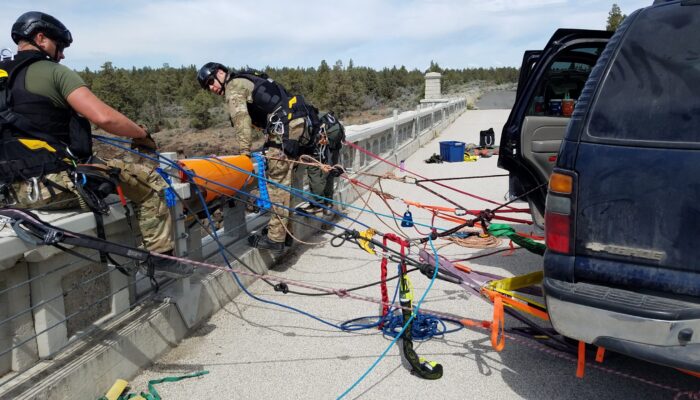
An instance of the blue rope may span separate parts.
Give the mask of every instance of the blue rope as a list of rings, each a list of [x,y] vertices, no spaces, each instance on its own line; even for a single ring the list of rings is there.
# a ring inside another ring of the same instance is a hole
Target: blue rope
[[[297,192],[297,196],[307,201],[312,201],[307,196],[311,196],[327,202],[332,202],[340,206],[341,206],[362,211],[364,210],[376,216],[392,219],[398,221],[403,221],[403,217],[396,217],[398,216],[384,214],[369,210],[347,203],[329,198],[299,189],[282,185],[276,182],[254,174],[235,165],[219,159],[214,159],[207,157],[192,157],[192,159],[197,159],[208,160],[219,165],[226,166],[230,168],[249,175],[254,176],[259,179],[263,179],[269,183],[293,194]],[[364,224],[363,224],[332,208],[328,207],[316,202],[321,208],[328,210],[344,218],[347,218],[355,222],[359,223],[368,228],[370,227]],[[413,221],[414,225],[420,226],[443,231],[448,230],[448,228],[441,228],[433,225],[425,224]]]
[[[162,158],[162,161],[137,151],[114,143],[109,143],[110,140],[121,142],[123,140],[103,137],[95,135],[93,138],[118,148],[140,156],[144,158],[158,163],[162,162],[184,173],[191,179],[195,177],[202,180],[236,192],[254,199],[259,199],[259,197],[252,194],[207,178],[193,173],[183,168],[178,164],[156,153],[157,156]],[[276,207],[285,209],[318,221],[327,224],[340,228],[344,230],[350,230],[338,224],[318,217],[312,214],[276,203],[272,203]],[[371,228],[368,225],[349,217],[345,217],[367,228]],[[283,185],[279,186],[289,192],[289,188]],[[203,158],[212,162],[216,161],[215,159]],[[242,171],[250,175],[257,176],[247,171]],[[273,181],[266,180],[268,183]]]
[[[173,186],[172,185],[172,181],[170,177],[162,168],[159,167],[154,170],[164,179],[168,186],[165,191],[164,195],[167,207],[170,208],[174,207],[177,201]]]
[[[391,306],[385,315],[373,316],[368,316],[351,319],[340,324],[341,328],[346,331],[356,331],[372,329],[382,326],[382,334],[388,337],[397,337],[403,324],[403,314],[394,312],[398,309],[393,307],[398,293],[399,284],[397,283],[391,303]],[[464,328],[459,321],[451,319],[443,319],[430,315],[417,313],[412,326],[412,336],[414,341],[426,341],[436,337],[442,337],[447,334],[456,332]],[[445,321],[455,325],[455,328],[448,329]],[[403,273],[400,262],[398,265],[398,274]],[[374,322],[360,323],[360,321],[373,321]]]
[[[366,371],[347,389],[342,394],[337,397],[337,399],[342,399],[362,381],[368,376],[370,372],[374,369],[403,334],[407,327],[415,318],[426,296],[431,289],[437,277],[439,266],[439,260],[437,251],[433,244],[432,238],[428,235],[428,239],[432,250],[435,256],[435,269],[431,281],[416,305],[408,321],[403,326],[399,332],[392,341],[382,353]]]
[[[237,274],[233,269],[225,254],[224,247],[220,241],[216,232],[216,228],[205,200],[197,186],[192,184],[205,211],[208,220],[210,224],[214,239],[218,245],[220,252],[238,286],[250,297],[258,301],[294,311],[324,324],[343,331],[343,327],[325,320],[310,313],[297,308],[273,301],[264,299],[257,296],[250,292],[243,284]],[[439,268],[439,260],[437,251],[430,236],[428,236],[429,243],[435,256],[435,267],[433,275],[428,286],[416,305],[409,319],[403,326],[386,349],[368,369],[366,372],[338,397],[339,400],[344,397],[362,381],[368,376],[370,372],[374,369],[403,334],[409,325],[418,316],[420,307],[431,289],[436,279]],[[173,161],[158,156],[174,167],[183,172],[191,179],[196,175],[191,172],[186,170]],[[117,147],[129,151],[156,162],[160,163],[161,161],[145,155],[137,151],[111,143]],[[167,183],[172,190],[172,181]],[[228,187],[231,190],[242,192],[234,188]],[[217,182],[211,182],[219,184],[223,187],[227,187]],[[94,137],[99,140],[103,137]],[[396,290],[392,304],[395,300]],[[346,229],[341,226],[333,224],[344,229]],[[395,328],[391,330],[395,333]],[[308,216],[315,218],[313,215]]]
[[[208,157],[193,157],[190,159],[197,159],[206,160],[215,164],[221,165],[264,181],[293,194],[297,193],[296,195],[306,201],[311,201],[310,196],[348,208],[368,212],[378,217],[382,217],[392,219],[398,221],[404,220],[396,216],[379,213],[369,210],[347,203],[329,198],[299,189],[283,185],[259,175],[243,169],[233,164],[220,159]],[[183,170],[180,165],[162,156],[158,152],[154,153],[163,160],[161,161],[132,149],[107,142],[109,141],[129,144],[130,141],[121,139],[94,135],[95,139],[156,162],[163,162],[179,170]],[[194,175],[187,171],[188,175],[233,191],[254,199],[257,201],[260,197],[246,191],[240,190],[195,174]],[[370,226],[350,217],[346,214],[340,212],[333,208],[318,204],[320,207],[330,211],[339,216],[359,224],[369,230]],[[347,229],[331,221],[316,217],[315,215],[301,211],[305,216],[330,225],[344,229]],[[422,223],[413,221],[415,225],[443,231],[450,229]],[[300,211],[280,204],[274,203],[275,207],[286,209],[290,211],[300,212]]]

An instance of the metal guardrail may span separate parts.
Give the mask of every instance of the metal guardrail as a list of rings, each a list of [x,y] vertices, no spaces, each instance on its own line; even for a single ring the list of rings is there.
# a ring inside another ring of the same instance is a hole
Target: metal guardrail
[[[129,277],[110,267],[100,264],[98,252],[87,249],[73,249],[93,262],[73,256],[50,247],[33,248],[17,238],[11,228],[0,223],[0,397],[24,374],[39,362],[52,359],[69,346],[93,334],[115,318],[128,312],[138,305],[153,298],[154,294],[146,276],[140,273]],[[372,152],[387,158],[395,157],[397,162],[437,135],[439,128],[455,118],[467,108],[466,99],[458,99],[431,107],[403,113],[395,112],[393,117],[367,124],[347,127],[347,139]],[[181,203],[172,208],[176,235],[176,254],[204,261],[217,254],[220,247],[209,238],[202,238],[203,231],[197,223],[187,227]],[[219,240],[224,246],[229,246],[265,224],[267,215],[247,214],[241,205],[225,204],[222,209],[224,215],[223,226],[218,232]],[[39,213],[43,220],[68,230],[95,235],[95,223],[92,213],[76,211]],[[140,244],[140,237],[130,230],[123,207],[117,203],[111,207],[111,214],[104,219],[108,240],[130,245]],[[346,145],[341,154],[341,163],[354,171],[372,170],[379,162]],[[186,296],[190,288],[189,279],[175,281],[163,280],[160,287],[177,286],[176,292]],[[352,202],[357,196],[345,182],[340,182],[336,192],[341,201]],[[303,188],[305,172],[301,168],[295,173],[293,187]],[[176,189],[183,198],[189,198],[189,185],[176,184]],[[195,322],[196,315],[182,315],[188,325]],[[304,199],[294,196],[292,206]],[[136,267],[129,260],[123,260],[125,266]],[[187,307],[180,307],[180,313],[187,314]],[[132,226],[138,226],[134,220]]]

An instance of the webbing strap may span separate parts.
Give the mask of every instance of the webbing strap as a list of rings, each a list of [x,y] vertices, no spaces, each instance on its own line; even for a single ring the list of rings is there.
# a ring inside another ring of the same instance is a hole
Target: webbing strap
[[[385,252],[381,262],[381,295],[383,304],[382,307],[382,315],[384,316],[388,313],[389,307],[388,291],[386,282],[387,276],[387,269],[388,259]],[[392,241],[400,245],[400,249],[401,259],[403,260],[405,256],[405,250],[409,244],[402,238],[392,233],[386,233],[383,237],[383,246],[386,250],[389,241]],[[406,270],[406,265],[402,260],[401,267],[404,274]]]
[[[576,373],[576,377],[583,378],[585,374],[586,343],[582,341],[579,341],[578,346],[577,368]]]
[[[604,361],[605,350],[606,349],[602,347],[598,347],[596,354],[596,362],[601,363]]]
[[[34,245],[37,245],[37,240],[32,240],[32,236],[39,239],[38,244],[52,245],[59,242],[74,246],[90,248],[95,250],[117,255],[139,261],[145,261],[151,256],[148,251],[127,246],[86,235],[74,232],[67,231],[42,221],[32,213],[25,210],[8,207],[0,208],[0,215],[14,221],[13,226],[21,239],[29,242]]]
[[[112,388],[106,395],[99,398],[98,400],[137,400],[141,399],[148,400],[162,400],[155,386],[164,383],[168,383],[177,382],[181,380],[197,377],[208,374],[210,371],[204,370],[187,375],[172,377],[167,377],[159,379],[151,380],[148,383],[148,393],[144,392],[136,393],[122,393],[127,387],[128,383],[121,379],[116,381]],[[113,393],[121,389],[122,391],[117,396]]]
[[[494,300],[493,310],[493,320],[491,326],[491,343],[494,349],[499,352],[505,347],[505,340],[504,327],[505,323],[504,312],[503,300],[501,296],[496,296]]]
[[[502,294],[495,291],[485,288],[481,291],[490,299],[495,303],[498,298],[504,306],[508,306],[529,314],[541,319],[545,320],[549,320],[549,317],[547,313],[538,308],[531,306],[528,304],[506,296]]]
[[[381,271],[380,275],[381,283],[380,287],[381,291],[382,307],[382,316],[386,316],[389,310],[389,301],[387,283],[386,284],[387,276],[387,269],[388,259],[385,254],[381,261]],[[386,249],[388,240],[387,236],[383,236],[383,245]],[[380,324],[379,329],[382,329],[383,325],[384,324]]]
[[[520,289],[526,287],[538,284],[542,282],[544,276],[542,271],[537,271],[523,275],[512,277],[490,282],[490,286],[495,289],[499,289],[503,290],[512,291]]]

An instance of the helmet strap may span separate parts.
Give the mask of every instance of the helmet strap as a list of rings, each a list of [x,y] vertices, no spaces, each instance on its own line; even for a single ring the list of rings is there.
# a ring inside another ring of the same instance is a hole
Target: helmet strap
[[[55,54],[56,55],[52,56],[45,50],[35,42],[33,38],[29,39],[28,38],[28,42],[34,46],[35,48],[55,62],[59,62],[58,53],[58,47],[56,46]]]
[[[218,78],[218,69],[217,72],[214,76],[214,79],[220,84],[221,88],[222,95],[226,94],[225,93],[225,87],[228,82],[232,79],[232,74],[231,72],[227,72],[223,82]]]

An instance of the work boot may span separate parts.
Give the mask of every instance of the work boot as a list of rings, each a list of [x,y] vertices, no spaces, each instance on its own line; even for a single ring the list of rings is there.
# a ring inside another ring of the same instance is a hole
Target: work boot
[[[331,217],[331,219],[332,219],[338,216],[337,215],[334,211],[335,211],[333,204],[329,203],[326,203],[324,206],[327,208],[323,209],[323,215],[327,217]]]
[[[294,239],[293,238],[288,232],[285,237],[285,241],[284,243],[286,247],[291,247],[293,244]],[[268,231],[268,227],[266,225],[261,231],[261,236],[267,236]]]
[[[309,214],[314,215],[321,214],[325,211],[324,210],[321,206],[315,204],[305,210],[306,213]]]
[[[150,261],[153,267],[155,276],[163,276],[176,279],[188,277],[192,275],[194,271],[194,267],[191,265],[167,258],[153,257]],[[171,256],[173,251],[162,253]]]
[[[250,246],[255,248],[269,250],[276,255],[280,255],[284,252],[285,246],[285,242],[277,242],[273,241],[267,236],[256,234],[254,234],[248,237],[248,242]]]

